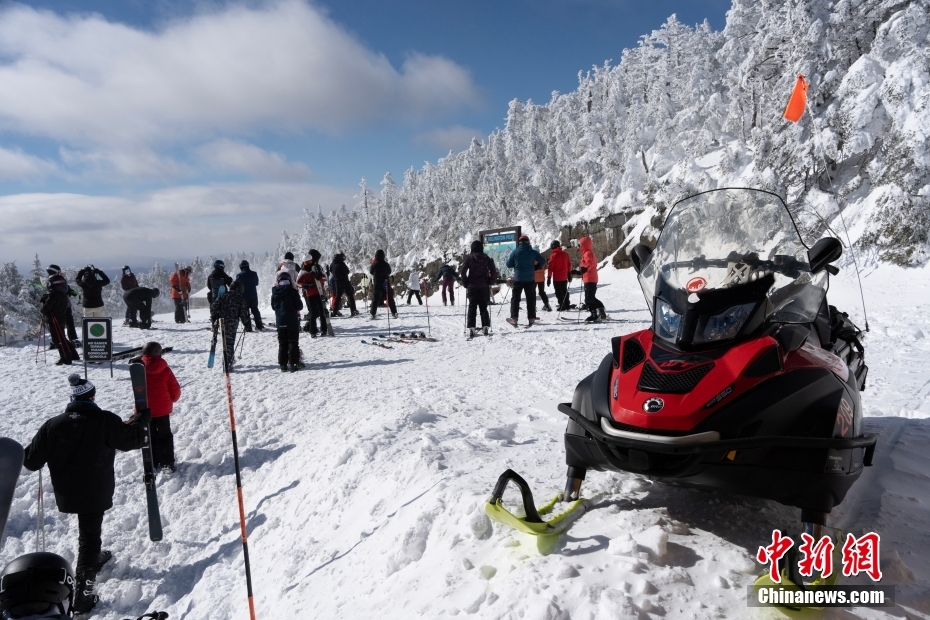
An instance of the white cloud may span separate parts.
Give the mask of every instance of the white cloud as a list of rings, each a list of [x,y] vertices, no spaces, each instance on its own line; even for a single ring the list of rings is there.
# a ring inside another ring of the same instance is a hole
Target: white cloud
[[[7,180],[11,179],[18,180],[44,176],[56,172],[57,166],[53,163],[25,153],[17,149],[13,150],[0,147],[0,180]]]
[[[254,145],[228,139],[220,139],[196,148],[196,154],[202,162],[215,172],[223,173],[246,174],[254,178],[265,180],[290,181],[309,180],[312,176],[310,169],[301,162],[288,162],[282,154],[271,152]]]
[[[170,179],[196,176],[196,170],[191,166],[167,156],[160,155],[146,145],[138,145],[134,147],[120,148],[109,148],[89,150],[73,150],[62,146],[58,151],[63,164],[79,172],[84,179],[101,179],[112,180],[114,175],[137,179]]]
[[[19,194],[0,197],[0,219],[3,223],[3,242],[0,246],[0,261],[18,260],[22,266],[37,252],[45,260],[69,265],[135,256],[175,256],[179,258],[239,251],[264,251],[276,246],[284,229],[295,230],[301,227],[305,208],[316,209],[317,204],[328,205],[349,204],[356,190],[302,183],[253,183],[175,187],[135,196],[96,196],[80,194]]]
[[[397,71],[383,55],[371,51],[305,0],[283,0],[254,7],[235,4],[170,24],[156,31],[144,31],[90,14],[66,16],[13,4],[0,13],[0,129],[59,139],[73,145],[132,145],[140,142],[161,143],[258,130],[290,131],[307,129],[336,132],[359,125],[380,122],[416,122],[479,103],[479,94],[467,70],[446,58],[414,54]]]
[[[480,130],[457,125],[448,127],[438,128],[420,134],[415,137],[416,142],[422,144],[426,144],[448,150],[458,151],[467,149],[473,138],[483,140],[484,134],[481,130]]]

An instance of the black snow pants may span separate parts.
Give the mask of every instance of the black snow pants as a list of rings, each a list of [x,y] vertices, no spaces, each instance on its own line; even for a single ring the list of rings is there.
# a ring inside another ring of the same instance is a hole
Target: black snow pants
[[[604,304],[596,298],[597,284],[595,281],[590,283],[584,283],[584,290],[585,304],[586,308],[591,314],[596,315],[598,310],[604,308]]]
[[[536,308],[535,281],[521,281],[513,283],[511,302],[511,318],[516,319],[519,317],[519,308],[521,293],[523,293],[526,299],[527,309],[527,315],[529,319],[536,318]]]
[[[542,281],[537,283],[537,288],[543,304],[545,306],[549,305],[548,297],[545,291],[545,285]]]
[[[295,364],[299,362],[299,336],[300,330],[298,326],[292,326],[294,327],[278,328],[277,332],[278,342],[278,362],[280,366],[284,366],[288,364]]]
[[[93,573],[100,556],[102,545],[101,539],[102,533],[102,524],[104,513],[78,513],[78,554],[76,568],[76,575]]]
[[[175,305],[174,318],[176,323],[186,323],[186,300],[179,298],[174,298],[173,301]]]
[[[408,306],[411,302],[412,297],[416,296],[418,302],[421,306],[423,304],[421,296],[420,291],[416,290],[408,290],[407,298],[406,302]]]
[[[568,292],[568,281],[554,281],[553,284],[558,302],[558,310],[563,312],[569,309],[570,302]]]
[[[466,295],[468,300],[467,319],[467,327],[472,328],[476,327],[476,316],[479,309],[480,309],[482,327],[490,327],[490,316],[488,311],[488,307],[490,299],[490,292],[489,288],[478,288],[476,289],[467,289]]]
[[[312,335],[317,335],[317,318],[319,321],[319,325],[320,333],[325,335],[327,331],[326,317],[325,310],[321,296],[317,294],[305,298],[308,311],[306,323],[304,327],[304,331],[308,331]]]
[[[170,415],[166,415],[152,418],[150,424],[150,430],[152,453],[154,466],[156,470],[170,465],[173,466],[175,462],[173,435],[170,424]]]
[[[371,315],[375,317],[377,309],[384,303],[386,293],[390,312],[393,314],[397,314],[397,309],[395,304],[393,291],[391,289],[390,285],[385,286],[385,282],[381,282],[374,286],[373,302],[371,306]]]

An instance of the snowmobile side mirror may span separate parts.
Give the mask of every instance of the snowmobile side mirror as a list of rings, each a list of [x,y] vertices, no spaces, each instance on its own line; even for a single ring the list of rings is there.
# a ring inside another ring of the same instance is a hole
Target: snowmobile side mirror
[[[641,273],[643,267],[650,258],[652,251],[649,247],[643,244],[638,244],[632,248],[630,259],[637,274]]]
[[[817,273],[825,269],[835,276],[838,271],[835,267],[831,268],[830,264],[840,258],[842,254],[842,244],[838,239],[831,237],[825,237],[816,242],[812,248],[808,252],[810,268],[812,273]]]

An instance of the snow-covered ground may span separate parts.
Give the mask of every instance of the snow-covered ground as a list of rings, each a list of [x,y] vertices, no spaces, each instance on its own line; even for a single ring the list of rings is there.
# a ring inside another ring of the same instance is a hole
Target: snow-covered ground
[[[649,317],[633,272],[605,268],[599,293],[616,322],[592,326],[557,323],[554,314],[541,313],[545,323],[530,330],[512,330],[493,306],[494,337],[463,340],[463,306],[443,307],[437,294],[431,298],[429,326],[438,343],[394,344],[390,351],[360,342],[387,331],[387,320],[335,319],[336,339],[300,340],[309,368],[295,375],[278,372],[274,332],[248,334],[233,381],[258,618],[444,618],[453,616],[495,619],[728,618],[775,616],[775,611],[746,608],[746,588],[763,569],[752,559],[757,546],[770,541],[772,527],[793,526],[798,511],[769,502],[672,487],[637,476],[590,472],[583,491],[593,505],[550,554],[541,554],[532,539],[489,523],[482,508],[498,475],[508,467],[525,475],[541,502],[562,488],[565,472],[562,439],[565,417],[554,409],[609,350],[609,337],[645,327]],[[221,370],[205,368],[210,337],[205,317],[179,327],[166,314],[151,333],[117,327],[118,348],[141,345],[150,337],[176,349],[167,356],[185,391],[172,419],[180,470],[158,481],[165,532],[163,543],[148,541],[139,453],[118,456],[115,506],[105,519],[104,543],[116,556],[100,577],[98,619],[115,620],[158,608],[184,620],[248,617],[225,393]],[[882,267],[864,272],[870,331],[868,339],[869,384],[864,399],[868,430],[881,435],[874,462],[835,513],[832,522],[853,533],[880,532],[885,580],[899,584],[897,618],[930,616],[930,271]],[[66,369],[34,362],[34,345],[0,348],[0,434],[27,443],[44,420],[61,411],[67,401]],[[0,563],[35,548],[37,475],[24,471],[16,493]],[[118,364],[115,379],[98,367],[90,370],[102,406],[128,417],[132,405],[126,364]],[[49,549],[73,560],[76,552],[76,517],[58,514],[49,498],[45,521]],[[863,324],[853,275],[836,280],[830,299]],[[392,329],[428,330],[424,307],[403,305]],[[885,617],[877,611],[858,610],[859,617]]]

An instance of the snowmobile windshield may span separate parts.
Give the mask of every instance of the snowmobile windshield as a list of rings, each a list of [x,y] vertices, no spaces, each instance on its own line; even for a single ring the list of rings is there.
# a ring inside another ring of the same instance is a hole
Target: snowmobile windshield
[[[769,322],[804,323],[813,321],[825,296],[827,283],[827,272],[811,274],[808,252],[784,202],[776,194],[752,189],[720,189],[702,193],[677,202],[667,219],[655,249],[641,271],[639,281],[655,321],[656,334],[672,342],[678,341],[685,324],[684,316],[698,305],[707,308],[712,299],[717,313],[692,321],[693,339],[688,334],[688,341],[696,344],[735,337],[758,309]]]

